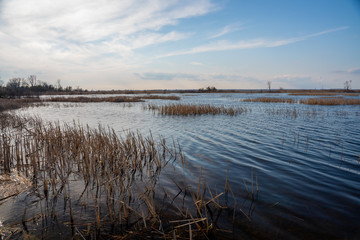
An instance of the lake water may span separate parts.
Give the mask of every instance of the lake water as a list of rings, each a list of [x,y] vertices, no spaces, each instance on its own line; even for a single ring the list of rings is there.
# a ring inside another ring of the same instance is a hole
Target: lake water
[[[238,236],[247,239],[255,238],[306,239],[360,239],[360,106],[312,106],[299,104],[242,102],[243,98],[268,97],[292,97],[285,94],[235,94],[210,93],[208,94],[178,94],[182,99],[178,101],[162,100],[147,100],[143,103],[51,103],[47,106],[17,110],[18,114],[38,115],[45,120],[64,122],[77,121],[95,128],[100,124],[114,129],[117,133],[122,134],[128,130],[137,131],[147,136],[151,133],[155,138],[160,135],[171,141],[178,142],[185,156],[185,176],[196,184],[201,170],[207,185],[213,189],[223,187],[227,174],[232,189],[238,200],[237,208],[245,214],[238,216],[244,224],[242,229],[236,229]],[[186,116],[164,116],[143,108],[148,104],[164,105],[169,103],[206,104],[229,107],[240,106],[247,108],[247,112],[236,116],[218,115]],[[252,186],[257,189],[255,198],[250,201],[248,192],[252,192]],[[0,212],[0,219],[7,215]],[[293,98],[306,98],[301,95]]]

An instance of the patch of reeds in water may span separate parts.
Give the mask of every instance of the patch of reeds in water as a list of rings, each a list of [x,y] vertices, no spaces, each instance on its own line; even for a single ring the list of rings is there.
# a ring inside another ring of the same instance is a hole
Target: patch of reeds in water
[[[45,99],[42,101],[49,102],[63,102],[82,103],[101,102],[141,102],[142,100],[138,97],[117,96],[115,97],[87,97],[82,96],[78,97],[53,97]]]
[[[83,96],[77,97],[53,97],[44,99],[43,101],[48,102],[68,102],[77,103],[98,102],[141,102],[145,99],[154,99],[173,100],[177,100],[181,99],[177,96],[171,96],[149,95],[146,95],[142,96],[131,97],[127,96],[122,96],[102,97],[87,97]]]
[[[24,107],[28,107],[36,103],[40,103],[40,99],[38,98],[24,98],[12,99],[8,99],[0,98],[0,112],[8,110],[12,110],[17,109]]]
[[[287,95],[296,96],[334,96],[338,95],[349,96],[359,96],[359,93],[355,93],[337,92],[301,92],[299,93],[290,93]]]
[[[266,97],[262,97],[260,98],[250,98],[244,99],[241,101],[246,102],[256,102],[273,103],[296,103],[296,101],[295,99],[287,98],[280,98]]]
[[[178,179],[170,179],[174,184],[174,189],[158,188],[157,185],[161,171],[171,162],[179,164],[184,168],[184,159],[179,146],[173,143],[169,145],[162,137],[156,142],[151,135],[145,137],[138,133],[128,132],[125,137],[120,137],[111,129],[100,128],[94,129],[76,124],[70,125],[64,124],[44,123],[39,119],[19,117],[7,114],[1,116],[0,161],[1,171],[9,173],[14,169],[32,181],[32,189],[29,195],[33,196],[30,204],[25,207],[20,225],[24,229],[15,233],[18,238],[33,234],[29,229],[46,228],[55,222],[69,226],[73,238],[91,239],[114,238],[161,238],[176,239],[209,238],[231,234],[234,226],[228,230],[220,228],[222,216],[230,214],[234,225],[236,216],[250,220],[250,216],[237,208],[235,196],[227,179],[224,192],[213,192],[204,182],[200,172],[197,189],[187,185],[185,177]],[[229,193],[233,196],[234,208],[227,207],[228,198]],[[251,202],[255,197],[255,193],[252,189]],[[5,237],[14,237],[14,231]],[[83,189],[76,192],[80,185]],[[40,220],[43,226],[37,225]],[[34,207],[39,210],[34,212]]]
[[[143,96],[140,96],[141,99],[155,99],[170,100],[180,100],[180,97],[176,96],[170,96],[162,95],[164,96],[158,95],[147,95]]]
[[[149,104],[146,108],[157,112],[162,115],[177,115],[181,116],[200,115],[205,115],[209,114],[212,115],[216,115],[220,114],[232,116],[242,114],[248,112],[248,108],[244,107],[233,107],[217,106],[205,104],[201,104],[197,105],[193,104],[171,104],[159,106],[160,105]]]
[[[307,99],[304,99],[300,100],[301,105],[302,104],[315,105],[360,105],[360,99],[353,99],[335,98],[311,98]]]

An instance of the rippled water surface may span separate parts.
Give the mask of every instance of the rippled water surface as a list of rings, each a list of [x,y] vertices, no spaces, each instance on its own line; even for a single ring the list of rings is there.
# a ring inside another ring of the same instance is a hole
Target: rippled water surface
[[[197,94],[179,95],[182,99],[178,101],[156,100],[148,100],[144,103],[51,103],[47,106],[18,110],[17,113],[37,115],[46,120],[72,123],[74,120],[92,127],[100,125],[109,126],[120,134],[127,130],[138,131],[144,135],[162,136],[179,143],[185,155],[187,177],[197,179],[201,167],[208,186],[223,186],[227,173],[233,192],[241,198],[253,187],[257,192],[257,197],[250,206],[239,203],[237,207],[249,215],[253,226],[265,235],[282,238],[327,238],[356,239],[360,237],[360,106],[314,106],[280,103],[246,103],[241,101],[243,98],[265,96],[260,94],[215,94]],[[149,103],[153,104],[184,103],[222,105],[230,107],[241,106],[248,109],[247,113],[235,116],[217,115],[187,116],[164,116],[143,108]],[[251,232],[243,235],[250,238],[257,235]],[[279,93],[278,97],[289,97]]]

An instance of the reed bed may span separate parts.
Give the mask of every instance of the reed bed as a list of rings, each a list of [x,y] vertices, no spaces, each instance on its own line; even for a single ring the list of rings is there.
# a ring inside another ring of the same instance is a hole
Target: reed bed
[[[301,105],[302,104],[313,105],[360,105],[360,99],[352,99],[334,98],[311,98],[307,99],[304,99],[300,100]]]
[[[177,239],[214,238],[227,235],[234,236],[231,229],[241,229],[234,226],[225,229],[221,221],[228,218],[230,212],[232,225],[237,223],[236,219],[251,218],[237,207],[237,200],[226,177],[224,191],[212,191],[200,174],[197,187],[189,186],[184,174],[180,179],[170,179],[174,184],[174,189],[157,186],[161,171],[174,164],[181,165],[184,173],[184,158],[178,145],[173,142],[169,144],[164,138],[154,139],[151,134],[145,137],[138,133],[127,132],[123,137],[119,136],[112,130],[100,126],[96,129],[74,124],[45,123],[41,119],[0,114],[2,133],[0,140],[0,173],[8,174],[16,170],[31,181],[32,187],[28,194],[31,203],[26,204],[20,222],[10,225],[7,229],[22,229],[9,233],[5,237],[25,238],[37,232],[29,229],[48,228],[54,223],[66,225],[71,231],[72,238],[91,239],[112,238],[116,239],[135,238],[156,238]],[[254,181],[252,183],[251,202],[255,199]],[[233,205],[229,206],[231,195]]]
[[[82,103],[101,102],[141,102],[142,100],[138,97],[128,97],[124,96],[108,97],[87,97],[81,96],[79,97],[54,97],[45,99],[42,101],[49,102],[63,102]]]
[[[248,98],[241,101],[246,102],[256,102],[273,103],[296,103],[296,101],[295,99],[287,98],[278,98],[266,97],[263,97],[259,98]]]
[[[141,102],[145,99],[154,99],[175,100],[179,100],[180,98],[176,96],[170,96],[150,95],[144,95],[146,96],[141,96],[131,97],[125,96],[105,97],[86,97],[82,96],[78,97],[54,97],[45,99],[42,101],[51,102],[68,102],[77,103],[98,102]]]
[[[297,93],[290,93],[287,95],[296,96],[335,96],[339,95],[348,96],[359,96],[360,94],[360,93],[356,93],[340,92],[301,92]]]
[[[35,103],[39,104],[40,103],[40,99],[38,98],[24,98],[12,99],[8,99],[0,98],[0,112],[8,110],[12,110],[17,109],[24,107],[28,107],[34,105]]]
[[[150,110],[156,111],[162,115],[176,115],[180,116],[201,115],[216,115],[220,114],[233,116],[241,114],[248,112],[248,108],[244,107],[234,107],[216,106],[204,104],[197,105],[193,104],[172,104],[159,106],[153,104],[149,104],[146,108]]]
[[[141,99],[155,99],[170,100],[180,100],[180,97],[176,96],[167,96],[163,95],[165,96],[157,95],[148,95],[144,96],[140,96]]]

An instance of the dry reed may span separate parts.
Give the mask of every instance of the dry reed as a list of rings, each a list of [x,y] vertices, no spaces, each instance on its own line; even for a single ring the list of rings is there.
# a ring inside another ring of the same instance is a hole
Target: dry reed
[[[144,96],[140,96],[141,99],[156,99],[171,100],[180,100],[180,97],[176,96],[169,96],[163,95],[165,96],[155,95],[148,95]]]
[[[26,98],[10,99],[6,99],[0,98],[0,112],[8,110],[18,109],[23,107],[27,107],[31,106],[35,103],[39,103],[41,99],[37,98]]]
[[[267,97],[264,97],[260,98],[250,98],[242,100],[244,102],[257,102],[274,103],[296,103],[296,101],[295,99],[287,98],[273,98]]]
[[[233,107],[217,106],[202,104],[198,105],[190,104],[172,104],[160,106],[152,104],[149,104],[146,108],[150,110],[156,111],[162,115],[177,115],[181,116],[200,115],[205,115],[209,114],[212,115],[216,115],[220,114],[233,116],[246,113],[248,110],[248,108],[242,107]]]
[[[301,92],[299,93],[290,93],[287,95],[298,96],[335,96],[339,95],[348,96],[359,96],[359,93],[355,93],[339,92]]]
[[[142,100],[138,97],[128,97],[124,96],[108,97],[85,97],[82,96],[78,97],[57,97],[47,98],[42,101],[49,102],[68,102],[79,103],[98,102],[141,102]]]
[[[226,233],[231,235],[231,230],[222,229],[219,223],[223,212],[230,207],[220,201],[228,194],[220,193],[213,194],[200,174],[197,191],[193,191],[183,176],[183,185],[173,180],[175,189],[179,189],[179,193],[174,196],[166,188],[161,189],[165,194],[162,202],[158,201],[159,195],[157,184],[161,171],[170,162],[182,165],[184,170],[184,159],[180,147],[174,143],[169,146],[164,138],[157,141],[150,135],[145,137],[138,133],[129,132],[123,137],[118,136],[112,129],[106,129],[100,126],[94,129],[76,124],[71,125],[67,124],[45,123],[39,119],[21,117],[2,113],[1,118],[2,137],[0,139],[0,166],[2,172],[11,172],[14,168],[32,181],[32,196],[38,196],[38,200],[34,200],[40,207],[32,218],[25,207],[21,223],[27,235],[32,228],[40,228],[36,225],[28,226],[40,220],[46,223],[49,218],[54,221],[61,215],[66,216],[64,224],[70,227],[73,238],[82,237],[99,239],[103,236],[115,238],[124,237],[143,238],[148,236],[154,238],[170,238],[185,239],[189,237],[196,238],[212,238]],[[81,193],[74,194],[73,185],[77,183],[84,187]],[[229,189],[236,203],[235,197],[229,183],[226,179],[226,193]],[[75,206],[88,209],[79,215]],[[187,206],[179,207],[180,200],[188,202]],[[176,213],[168,214],[167,208],[176,209]],[[234,204],[234,218],[237,211]]]
[[[315,105],[360,105],[360,99],[352,99],[334,98],[311,98],[307,99],[304,99],[300,100],[301,105],[302,104]]]

